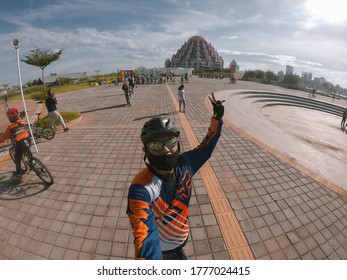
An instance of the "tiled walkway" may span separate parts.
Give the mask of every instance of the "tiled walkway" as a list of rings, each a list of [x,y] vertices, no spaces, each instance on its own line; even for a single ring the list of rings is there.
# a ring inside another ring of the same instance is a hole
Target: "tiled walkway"
[[[229,85],[226,80],[201,79],[193,77],[185,87],[187,95],[187,114],[179,114],[172,99],[179,85],[142,85],[134,90],[132,107],[125,107],[125,99],[120,86],[109,85],[58,95],[59,110],[82,112],[82,118],[78,123],[70,125],[71,129],[68,133],[58,133],[52,141],[38,143],[39,152],[37,156],[45,162],[54,175],[55,184],[46,189],[33,174],[26,175],[21,183],[10,177],[15,165],[10,161],[0,171],[0,259],[133,259],[133,239],[128,219],[125,213],[127,189],[134,175],[144,167],[142,149],[139,135],[143,123],[154,115],[169,115],[181,130],[182,150],[188,150],[196,138],[202,140],[207,130],[211,114],[205,103],[206,96],[212,91],[240,88],[261,89],[267,86],[239,81],[236,85]],[[193,193],[190,210],[191,235],[185,250],[191,259],[228,259],[233,258],[276,259],[347,259],[347,200],[253,142],[235,131],[225,122],[221,138],[207,168],[196,174],[193,180]],[[216,195],[213,183],[221,190]]]

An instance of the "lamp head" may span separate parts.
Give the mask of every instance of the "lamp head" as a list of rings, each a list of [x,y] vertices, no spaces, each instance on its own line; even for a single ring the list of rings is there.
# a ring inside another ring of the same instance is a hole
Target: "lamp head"
[[[19,40],[15,38],[14,40],[13,38],[13,45],[15,49],[18,49],[19,47]]]

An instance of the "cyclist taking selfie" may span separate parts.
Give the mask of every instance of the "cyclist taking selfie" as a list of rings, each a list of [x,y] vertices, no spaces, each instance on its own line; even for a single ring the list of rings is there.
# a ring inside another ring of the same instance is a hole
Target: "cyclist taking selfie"
[[[216,101],[213,92],[210,98],[214,113],[207,134],[200,144],[194,149],[180,154],[179,131],[174,122],[168,118],[159,116],[152,118],[144,124],[141,134],[141,140],[143,144],[144,158],[147,167],[135,176],[129,189],[127,211],[133,231],[135,250],[135,259],[168,260],[187,260],[188,258],[183,248],[188,240],[189,230],[188,214],[191,195],[192,177],[210,157],[220,137],[223,121],[224,107],[221,101]]]

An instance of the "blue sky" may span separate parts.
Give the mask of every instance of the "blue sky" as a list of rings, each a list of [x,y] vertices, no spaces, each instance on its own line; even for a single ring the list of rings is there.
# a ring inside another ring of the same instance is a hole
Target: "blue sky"
[[[60,60],[54,62],[46,68],[45,74],[58,73],[86,72],[90,75],[94,75],[96,70],[100,70],[100,74],[114,72],[118,69],[132,69],[142,66],[148,68],[164,66],[165,59],[170,58],[191,36],[200,35],[210,42],[224,59],[225,68],[234,58],[239,65],[241,70],[250,69],[272,70],[276,73],[280,70],[285,70],[285,64],[293,65],[295,73],[301,75],[301,71],[312,72],[314,77],[323,77],[332,82],[347,88],[347,16],[344,1],[336,0],[253,0],[246,1],[226,0],[193,0],[189,1],[173,0],[120,1],[114,0],[14,0],[2,1],[0,12],[0,84],[18,84],[16,54],[11,41],[17,37],[20,41],[20,57],[29,54],[29,50],[37,47],[54,51],[64,49]],[[21,62],[22,83],[41,77],[40,69]]]

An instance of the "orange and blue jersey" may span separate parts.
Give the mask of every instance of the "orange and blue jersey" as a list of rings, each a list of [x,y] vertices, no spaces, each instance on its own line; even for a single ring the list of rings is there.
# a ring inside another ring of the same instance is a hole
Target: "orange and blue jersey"
[[[18,142],[29,137],[29,134],[25,126],[25,121],[24,123],[23,119],[19,118],[16,122],[13,123],[11,122],[4,133],[0,138],[0,142],[4,142],[6,140],[10,138],[17,142]]]
[[[180,154],[178,161],[175,167],[176,181],[174,185],[159,178],[151,172],[148,167],[144,169],[134,178],[129,189],[127,213],[129,216],[133,231],[135,250],[135,259],[162,259],[162,252],[170,252],[185,245],[189,235],[189,224],[188,219],[190,198],[191,198],[192,177],[199,169],[210,157],[219,139],[223,122],[212,118],[208,133],[198,147],[190,151]]]

